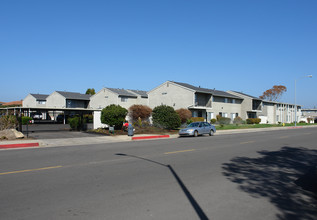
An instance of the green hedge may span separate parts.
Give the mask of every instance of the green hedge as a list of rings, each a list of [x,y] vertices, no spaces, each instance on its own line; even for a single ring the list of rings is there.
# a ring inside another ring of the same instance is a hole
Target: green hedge
[[[246,120],[247,124],[259,124],[261,121],[261,119],[259,118],[249,118]]]
[[[218,119],[218,123],[221,125],[225,125],[230,124],[231,120],[230,118],[224,117],[219,117]]]
[[[161,127],[169,129],[175,129],[181,126],[181,120],[179,116],[176,112],[173,107],[165,105],[161,105],[154,108],[152,114],[153,120],[153,124],[158,127]]]
[[[192,117],[191,120],[193,122],[203,122],[206,120],[202,117]]]
[[[115,128],[116,129],[121,129],[124,121],[128,112],[128,110],[124,108],[119,105],[115,105],[113,104],[104,108],[101,113],[101,122],[110,126],[111,128],[114,124]]]
[[[32,122],[33,118],[32,117],[22,116],[22,120],[21,118],[22,122],[22,124],[25,125],[28,123],[29,125],[31,120]]]
[[[78,116],[74,116],[76,117],[70,118],[69,117],[68,122],[72,130],[81,130],[82,126],[82,121],[80,117]]]

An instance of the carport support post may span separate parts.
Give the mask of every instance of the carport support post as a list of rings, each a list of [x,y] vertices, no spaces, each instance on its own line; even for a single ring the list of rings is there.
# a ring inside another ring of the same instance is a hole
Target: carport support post
[[[25,120],[27,121],[26,127],[26,131],[27,137],[28,139],[28,128],[29,120]]]

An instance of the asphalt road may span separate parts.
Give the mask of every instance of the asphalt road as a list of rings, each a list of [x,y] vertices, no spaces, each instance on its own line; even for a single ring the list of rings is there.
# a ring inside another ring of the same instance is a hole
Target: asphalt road
[[[101,145],[56,147],[37,149],[8,150],[0,152],[0,219],[133,219],[137,220],[148,219],[212,219],[216,220],[277,219],[317,219],[317,201],[304,180],[317,162],[317,148],[316,144],[317,128],[304,128],[277,131],[200,137],[103,144]]]

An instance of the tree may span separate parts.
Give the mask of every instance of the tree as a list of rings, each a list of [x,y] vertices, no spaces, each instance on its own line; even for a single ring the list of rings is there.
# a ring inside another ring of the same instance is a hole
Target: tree
[[[143,105],[132,105],[129,109],[129,116],[133,119],[131,120],[136,121],[140,118],[143,121],[149,118],[152,112],[152,109],[150,107]]]
[[[115,105],[113,104],[104,108],[101,113],[101,122],[110,126],[112,126],[114,125],[116,129],[121,129],[122,126],[126,116],[128,112],[128,110],[124,108],[119,105]]]
[[[177,110],[176,111],[179,116],[181,120],[181,123],[186,123],[188,119],[190,119],[192,116],[192,114],[190,110],[183,108]]]
[[[177,128],[181,125],[181,121],[179,116],[176,112],[173,107],[168,106],[164,105],[162,105],[154,108],[152,113],[153,121],[154,125],[157,126],[169,129],[173,129]]]
[[[269,89],[264,92],[263,92],[262,96],[261,96],[258,98],[264,99],[270,101],[275,101],[279,100],[283,93],[287,91],[287,88],[285,86],[281,85],[274,85],[273,88]]]
[[[89,88],[87,89],[85,94],[87,94],[94,95],[95,93],[95,89],[93,88]]]

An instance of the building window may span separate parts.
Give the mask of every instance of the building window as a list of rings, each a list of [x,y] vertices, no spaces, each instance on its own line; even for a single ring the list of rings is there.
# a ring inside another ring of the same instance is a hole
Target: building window
[[[224,102],[227,103],[228,103],[228,98],[224,98]]]
[[[43,105],[47,103],[46,102],[45,100],[39,100],[38,103],[39,104]]]
[[[126,97],[121,97],[121,102],[127,102],[128,100],[128,98]]]

